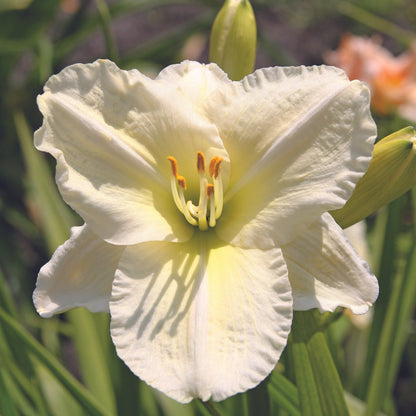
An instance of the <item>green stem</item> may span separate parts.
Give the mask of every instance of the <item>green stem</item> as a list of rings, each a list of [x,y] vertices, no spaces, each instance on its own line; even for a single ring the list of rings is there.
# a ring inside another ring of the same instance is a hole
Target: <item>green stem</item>
[[[388,214],[387,221],[385,225],[384,233],[380,233],[380,238],[383,242],[383,246],[375,274],[378,278],[380,290],[379,296],[373,310],[373,318],[369,338],[366,356],[361,380],[359,388],[357,392],[358,396],[362,398],[367,397],[371,374],[374,370],[375,357],[380,346],[380,340],[386,324],[386,318],[393,291],[392,283],[393,285],[396,264],[394,260],[396,256],[397,247],[396,242],[399,232],[400,226],[400,215],[402,204],[401,198],[391,203],[387,208]],[[383,227],[383,224],[378,225]]]
[[[116,44],[112,33],[111,26],[111,16],[107,5],[104,0],[95,0],[96,5],[100,18],[106,43],[107,55],[109,59],[116,63],[118,62],[118,54]]]
[[[347,416],[349,415],[348,409],[345,401],[343,388],[336,368],[326,342],[324,334],[322,331],[322,318],[318,311],[295,312],[292,327],[293,346],[292,345],[296,379],[299,391],[299,397],[302,415]]]
[[[199,399],[198,400],[198,401],[207,411],[209,415],[214,416],[223,416],[211,401],[203,401]]]
[[[408,47],[412,44],[415,39],[415,34],[402,28],[387,20],[365,10],[346,1],[339,2],[338,8],[341,13],[371,28],[394,38]]]
[[[390,396],[400,363],[400,358],[402,354],[408,334],[407,325],[412,315],[414,309],[416,290],[416,280],[414,277],[416,269],[416,234],[414,234],[412,247],[407,256],[407,262],[406,267],[403,273],[396,276],[393,280],[393,284],[379,340],[368,389],[367,400],[366,416],[371,416],[376,415],[386,401]]]
[[[390,362],[387,380],[387,385],[390,392],[395,380],[407,337],[409,336],[408,325],[415,307],[416,299],[416,281],[415,277],[416,273],[416,230],[414,230],[412,247],[408,254],[400,297],[399,309],[397,313],[395,329],[395,334],[392,338],[396,341],[392,344],[392,348],[389,362]],[[413,189],[414,199],[416,202],[416,191]]]

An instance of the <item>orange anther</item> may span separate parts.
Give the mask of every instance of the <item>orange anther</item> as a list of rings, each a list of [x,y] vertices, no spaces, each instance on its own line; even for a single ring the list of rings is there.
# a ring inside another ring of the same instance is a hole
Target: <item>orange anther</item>
[[[177,180],[178,178],[178,173],[177,162],[175,158],[171,156],[167,157],[167,158],[171,164],[172,173]]]
[[[179,186],[183,188],[182,189],[186,190],[186,181],[184,177],[182,176],[177,176],[177,181]]]
[[[214,185],[212,184],[207,184],[206,190],[207,192],[207,197],[210,198],[211,198],[211,197],[214,193]]]
[[[205,159],[204,154],[200,151],[198,151],[197,154],[197,167],[198,173],[205,173]]]
[[[213,177],[216,179],[218,177],[220,170],[220,165],[223,160],[223,158],[217,157],[214,169],[214,173]]]
[[[221,159],[217,156],[216,156],[212,158],[209,165],[209,173],[211,177],[213,177],[215,170],[215,166],[217,162],[218,159]]]

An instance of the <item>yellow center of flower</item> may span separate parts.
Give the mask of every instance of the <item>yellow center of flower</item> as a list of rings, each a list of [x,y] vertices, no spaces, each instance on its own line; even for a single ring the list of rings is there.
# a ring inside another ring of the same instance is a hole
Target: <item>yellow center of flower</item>
[[[204,231],[216,225],[216,220],[221,216],[223,205],[223,189],[220,166],[223,159],[217,156],[213,157],[210,162],[208,170],[212,183],[209,182],[205,175],[205,158],[203,153],[199,151],[197,154],[197,171],[200,177],[200,192],[198,205],[194,205],[191,200],[186,201],[184,193],[186,189],[186,179],[178,174],[178,167],[176,159],[170,155],[167,159],[170,161],[172,170],[171,181],[171,188],[174,201],[179,210],[191,225],[198,226],[200,230]]]

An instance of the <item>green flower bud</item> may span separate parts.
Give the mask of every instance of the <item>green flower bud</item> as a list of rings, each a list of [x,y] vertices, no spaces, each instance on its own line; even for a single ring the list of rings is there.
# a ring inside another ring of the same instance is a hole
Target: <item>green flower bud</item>
[[[345,228],[365,218],[370,214],[397,198],[416,185],[416,130],[412,127],[407,127],[392,134],[379,141],[374,147],[373,156],[367,171],[357,184],[355,189],[352,195],[343,208],[335,210],[330,212],[336,221],[341,227]]]
[[[226,0],[215,20],[212,28],[210,40],[210,61],[218,64],[224,71],[228,73],[229,78],[233,80],[239,80],[254,71],[256,48],[256,22],[252,7],[248,0]]]

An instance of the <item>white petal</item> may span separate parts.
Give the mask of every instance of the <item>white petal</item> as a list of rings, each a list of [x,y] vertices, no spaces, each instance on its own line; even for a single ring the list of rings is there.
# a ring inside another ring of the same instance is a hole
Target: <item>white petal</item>
[[[281,247],[283,252],[289,272],[289,277],[293,293],[295,310],[305,310],[318,307],[321,311],[332,311],[338,306],[350,308],[353,312],[358,314],[365,313],[378,296],[378,285],[377,280],[371,272],[367,263],[361,259],[345,237],[342,230],[327,212],[319,220],[312,224],[306,232],[299,236],[289,244]]]
[[[211,94],[217,90],[221,90],[227,84],[232,84],[225,72],[213,63],[206,65],[193,61],[184,61],[182,63],[170,66],[161,71],[157,79],[176,84],[181,93],[195,105],[201,108],[205,105],[206,100],[209,100]]]
[[[72,227],[71,232],[71,237],[55,251],[50,261],[42,267],[39,273],[36,288],[33,294],[33,300],[38,313],[43,317],[48,317],[75,307],[85,307],[93,312],[108,312],[112,283],[117,265],[124,248],[123,246],[112,246],[99,238],[85,225],[80,227]]]
[[[277,241],[279,245],[287,243],[324,212],[344,205],[359,178],[364,174],[370,161],[376,132],[376,128],[369,111],[370,96],[367,88],[358,81],[349,82],[342,70],[330,67],[269,68],[257,71],[240,82],[225,85],[223,89],[212,95],[206,110],[210,118],[218,127],[220,135],[232,163],[230,185],[225,195],[224,213],[216,229],[220,238],[240,246],[271,247]]]
[[[348,240],[355,249],[359,255],[359,256],[370,263],[370,253],[368,243],[366,237],[367,228],[365,220],[363,220],[347,228],[343,229],[344,234]]]
[[[187,402],[195,398],[221,400],[229,396],[256,386],[271,372],[285,346],[291,323],[292,311],[292,298],[286,268],[279,248],[266,251],[254,249],[246,250],[225,245],[216,238],[215,233],[196,233],[192,241],[185,243],[156,242],[127,247],[122,257],[113,285],[112,298],[110,304],[112,337],[118,353],[135,374],[154,387],[180,402]]]
[[[64,69],[61,73],[50,78],[45,87],[45,93],[37,98],[40,109],[44,116],[43,126],[35,133],[35,143],[38,149],[52,154],[57,160],[57,182],[64,199],[81,215],[89,226],[102,238],[111,243],[123,245],[151,240],[184,241],[190,238],[193,232],[174,205],[170,189],[171,168],[167,156],[177,157],[180,175],[187,176],[188,188],[195,188],[194,193],[198,195],[199,179],[195,168],[197,151],[203,151],[208,158],[218,155],[228,160],[216,127],[205,119],[191,101],[183,95],[177,85],[162,78],[156,81],[148,78],[135,70],[122,71],[109,61],[99,60],[92,64],[76,64]],[[201,71],[200,88],[204,87],[205,79]]]

